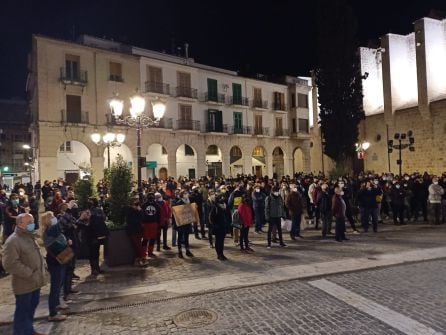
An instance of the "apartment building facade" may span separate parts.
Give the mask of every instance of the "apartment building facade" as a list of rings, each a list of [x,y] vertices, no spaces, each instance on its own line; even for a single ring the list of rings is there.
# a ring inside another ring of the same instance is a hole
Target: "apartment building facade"
[[[91,133],[112,131],[126,134],[125,144],[110,149],[111,161],[119,154],[136,170],[136,129],[115,125],[108,106],[110,99],[118,94],[125,101],[124,113],[128,113],[130,97],[137,92],[147,99],[146,112],[151,115],[150,102],[159,97],[166,103],[166,112],[158,127],[144,129],[142,137],[142,155],[146,157],[146,165],[142,170],[143,178],[153,177],[184,176],[192,178],[202,176],[234,176],[240,173],[273,176],[290,175],[298,171],[311,171],[309,123],[310,83],[304,78],[286,77],[279,83],[243,77],[232,71],[196,63],[192,58],[175,56],[84,35],[76,42],[63,41],[41,36],[33,36],[33,48],[30,56],[28,86],[31,98],[30,108],[33,116],[33,142],[37,149],[38,164],[36,172],[41,180],[63,177],[70,181],[92,172],[100,179],[107,160],[107,151],[90,140]]]

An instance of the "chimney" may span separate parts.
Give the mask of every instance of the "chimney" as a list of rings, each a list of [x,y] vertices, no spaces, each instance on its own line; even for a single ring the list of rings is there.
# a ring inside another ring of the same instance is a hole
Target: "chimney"
[[[188,61],[189,55],[189,45],[190,44],[186,43],[184,45],[185,50],[185,54],[186,62]]]

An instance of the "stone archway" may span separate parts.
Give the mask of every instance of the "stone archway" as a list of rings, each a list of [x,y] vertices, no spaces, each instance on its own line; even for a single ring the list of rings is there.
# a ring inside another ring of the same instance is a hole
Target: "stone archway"
[[[154,143],[149,146],[147,150],[146,161],[146,174],[148,178],[157,178],[162,179],[160,173],[161,169],[166,175],[168,175],[168,155],[167,151],[165,147],[158,143]],[[163,168],[166,170],[162,170]]]
[[[265,148],[262,146],[257,146],[253,149],[252,156],[252,174],[258,177],[262,177],[266,175],[267,167],[267,154]]]
[[[181,144],[176,151],[176,168],[177,176],[188,177],[189,179],[193,179],[197,178],[197,161],[198,157],[197,152],[193,146],[186,144]]]
[[[293,156],[293,172],[295,173],[299,173],[304,172],[304,157],[303,152],[301,148],[298,147],[294,149]]]
[[[273,151],[272,156],[273,162],[272,160],[273,168],[273,178],[278,179],[285,175],[284,153],[283,151],[280,147],[276,147]]]
[[[220,148],[216,145],[209,145],[206,151],[206,157],[207,175],[210,177],[218,177],[222,176],[223,173],[222,168],[222,152]]]
[[[123,143],[118,146],[110,147],[110,167],[116,160],[118,155],[121,155],[124,160],[129,166],[133,166],[133,160],[132,153],[130,149],[127,145]],[[106,148],[105,147],[103,155],[104,159],[104,168],[108,168],[108,149]]]
[[[230,174],[231,176],[235,176],[238,174],[243,174],[245,173],[244,169],[243,158],[243,154],[241,148],[238,146],[233,146],[230,150],[230,156],[229,160],[230,164]]]
[[[73,184],[78,180],[90,175],[92,170],[91,157],[91,153],[87,145],[82,142],[74,140],[64,141],[59,147],[57,151],[57,175],[53,178],[64,178],[69,184]]]

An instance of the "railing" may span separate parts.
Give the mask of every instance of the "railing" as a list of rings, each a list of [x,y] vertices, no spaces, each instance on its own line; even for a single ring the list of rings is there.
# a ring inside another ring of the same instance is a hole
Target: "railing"
[[[146,81],[145,84],[145,90],[146,92],[150,92],[168,95],[170,94],[170,86],[171,85],[160,82],[156,82]]]
[[[282,111],[286,111],[286,104],[279,102],[273,102],[273,110]]]
[[[268,107],[268,101],[266,100],[255,99],[253,100],[252,101],[252,107],[255,108],[260,108],[267,109]]]
[[[205,131],[208,132],[226,133],[228,133],[228,125],[226,124],[221,125],[215,124],[206,124],[206,126]]]
[[[88,78],[87,71],[72,71],[71,69],[67,71],[66,67],[61,67],[60,70],[60,78],[59,78],[62,82],[71,84],[80,85],[86,85],[88,81]]]
[[[209,92],[205,92],[202,96],[200,100],[206,102],[226,103],[226,98],[224,94],[209,94]]]
[[[274,133],[276,137],[277,136],[290,136],[290,132],[289,129],[284,129],[276,128]]]
[[[249,105],[249,101],[248,98],[244,97],[234,96],[230,96],[229,99],[229,104],[234,105],[248,106]]]
[[[189,130],[200,131],[200,121],[192,120],[177,120],[177,128],[175,129],[184,130]]]
[[[232,134],[252,134],[252,127],[248,126],[236,127],[238,126],[233,126],[229,129],[229,133]]]
[[[118,75],[112,75],[112,73],[109,77],[109,80],[112,81],[119,82],[123,82],[123,80],[122,76]]]
[[[158,128],[167,129],[173,129],[173,122],[172,118],[162,118],[159,123]]]
[[[198,95],[197,89],[189,87],[183,87],[179,86],[181,87],[176,87],[175,92],[175,96],[178,97],[184,97],[188,98],[197,99]]]
[[[269,134],[269,128],[267,127],[254,127],[254,135],[263,135],[268,136]]]
[[[66,110],[61,110],[61,123],[85,124],[89,124],[89,112],[85,111],[78,111],[69,113],[68,114]]]

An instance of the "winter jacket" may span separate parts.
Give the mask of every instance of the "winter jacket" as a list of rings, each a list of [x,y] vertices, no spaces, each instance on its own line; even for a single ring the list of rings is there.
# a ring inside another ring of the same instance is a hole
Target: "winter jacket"
[[[126,230],[129,235],[137,235],[142,233],[141,218],[142,220],[142,213],[140,209],[135,208],[128,206],[126,209]]]
[[[341,195],[334,194],[332,198],[332,208],[331,208],[333,216],[334,216],[339,219],[345,218],[346,208],[346,204],[344,200]]]
[[[286,205],[288,209],[292,214],[296,214],[298,215],[302,213],[302,198],[299,192],[293,192],[295,191],[291,192],[287,199],[286,204]]]
[[[373,188],[369,189],[361,189],[358,194],[358,205],[360,208],[375,209],[378,207],[377,200],[376,202],[376,197],[379,193],[377,189]]]
[[[390,194],[392,206],[398,206],[396,207],[404,206],[405,194],[406,193],[403,188],[399,188],[393,187]]]
[[[285,217],[285,214],[283,201],[281,195],[277,196],[271,195],[266,198],[265,203],[265,220],[268,222],[270,218],[278,218]]]
[[[154,201],[149,201],[151,202],[146,202],[141,206],[142,210],[142,222],[145,223],[159,223],[161,218],[161,209],[159,205]]]
[[[89,223],[86,227],[85,231],[86,239],[89,243],[95,242],[99,238],[103,238],[108,236],[109,232],[108,228],[105,223],[105,215],[102,209],[98,207],[94,207],[90,209],[91,214]]]
[[[158,202],[161,211],[160,214],[160,225],[162,226],[168,226],[172,216],[172,211],[170,206],[168,202],[164,200],[160,202]]]
[[[327,214],[331,212],[331,198],[328,192],[324,191],[323,191],[319,193],[317,201],[317,205],[321,213],[325,213]]]
[[[209,216],[210,223],[212,226],[212,231],[216,234],[226,234],[226,233],[229,229],[229,224],[231,220],[228,208],[224,209],[220,208],[218,205],[214,205],[211,210]]]
[[[265,200],[266,196],[264,192],[260,191],[260,192],[253,191],[255,192],[252,192],[252,196],[253,208],[258,209],[264,209],[265,204]]]
[[[14,232],[7,240],[3,248],[3,256],[2,260],[4,269],[12,275],[12,285],[14,294],[18,295],[32,292],[46,285],[47,281],[45,263],[43,258],[40,252],[40,248],[36,242],[36,237],[35,233],[28,232],[22,229],[17,227]]]
[[[243,204],[240,204],[237,210],[238,210],[241,221],[244,227],[252,227],[253,225],[253,216],[252,209],[250,205],[245,203],[241,203]]]
[[[429,193],[429,202],[432,203],[441,203],[441,199],[443,194],[444,194],[444,190],[440,185],[436,184],[431,184],[428,189]]]

